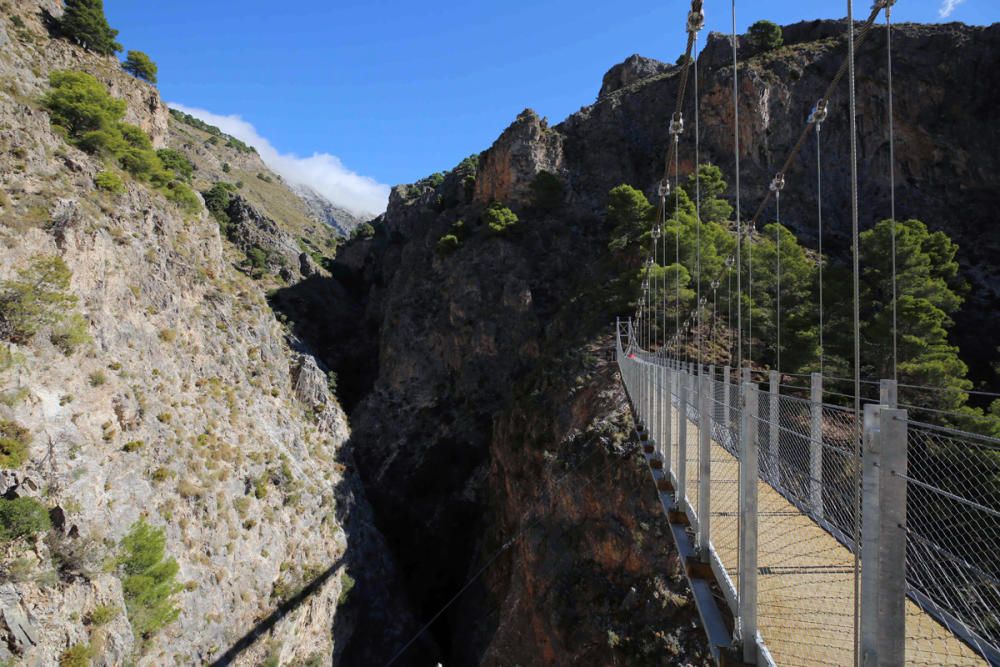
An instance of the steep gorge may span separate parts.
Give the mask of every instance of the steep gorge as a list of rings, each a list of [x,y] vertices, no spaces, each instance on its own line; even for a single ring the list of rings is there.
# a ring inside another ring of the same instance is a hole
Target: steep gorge
[[[489,149],[442,177],[396,188],[372,238],[358,237],[332,253],[338,241],[315,212],[252,152],[168,113],[155,89],[120,72],[117,62],[47,36],[41,12],[59,13],[59,2],[42,0],[2,5],[0,29],[0,280],[10,280],[39,253],[64,260],[92,342],[69,357],[41,334],[34,343],[6,345],[12,364],[0,371],[0,418],[22,424],[33,437],[25,466],[0,473],[0,492],[42,501],[59,518],[51,535],[0,553],[0,660],[14,655],[30,664],[54,664],[66,648],[82,642],[99,649],[99,664],[204,663],[224,656],[239,663],[384,664],[468,581],[473,583],[396,664],[703,664],[705,646],[654,493],[629,434],[629,418],[610,357],[612,318],[628,309],[613,288],[605,206],[608,189],[627,182],[654,194],[680,69],[634,56],[607,74],[598,101],[555,126],[525,110]],[[976,334],[997,302],[996,234],[989,231],[1000,178],[1000,132],[990,121],[1000,94],[1000,27],[899,26],[897,52],[898,206],[959,241],[964,274],[973,286],[956,337],[977,379],[993,383],[994,340]],[[223,225],[204,211],[187,215],[150,188],[126,177],[122,194],[99,192],[92,183],[105,163],[67,144],[39,103],[50,70],[87,70],[127,103],[126,120],[192,160],[195,190],[233,183]],[[763,55],[742,48],[739,79],[745,215],[751,212],[842,56],[842,22],[814,22],[785,27],[786,47]],[[125,613],[99,626],[91,621],[97,607],[125,608],[120,572],[113,566],[122,538],[140,517],[165,531],[167,553],[179,563],[178,619],[140,648]],[[888,206],[882,38],[876,33],[858,56],[863,227],[885,216]],[[727,40],[714,34],[700,57],[702,157],[730,171],[732,97]],[[842,258],[846,249],[846,99],[838,92],[823,130],[829,246]],[[812,238],[815,177],[808,153],[790,173],[783,219],[807,240]],[[513,228],[496,234],[481,219],[492,199],[504,202],[521,218]],[[541,202],[534,185],[542,170],[553,174],[562,186],[556,202]],[[62,554],[85,552],[84,561],[66,568]],[[681,172],[693,169],[690,150],[683,150]],[[457,248],[438,247],[447,234],[455,234]]]

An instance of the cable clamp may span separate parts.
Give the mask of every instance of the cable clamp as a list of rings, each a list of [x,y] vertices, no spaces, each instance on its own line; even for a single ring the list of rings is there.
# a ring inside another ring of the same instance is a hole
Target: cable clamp
[[[826,120],[828,113],[827,104],[826,100],[819,100],[813,108],[809,116],[808,122],[811,124],[820,125]]]
[[[700,7],[689,11],[687,19],[687,32],[692,33],[696,33],[704,28],[705,17],[703,8]]]
[[[676,137],[684,132],[684,126],[683,117],[681,112],[674,112],[669,127],[669,135]]]
[[[658,194],[661,199],[669,195],[671,190],[670,182],[667,180],[662,180],[658,186]]]
[[[771,192],[779,193],[784,188],[785,182],[783,172],[778,172],[774,177],[769,187]]]

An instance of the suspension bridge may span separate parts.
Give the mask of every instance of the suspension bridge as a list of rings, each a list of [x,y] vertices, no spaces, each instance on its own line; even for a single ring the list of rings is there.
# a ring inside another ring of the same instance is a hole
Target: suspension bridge
[[[615,330],[616,357],[651,475],[674,537],[714,657],[720,665],[1000,665],[1000,440],[952,427],[934,408],[899,401],[901,388],[922,396],[939,389],[898,383],[895,198],[893,164],[891,10],[896,0],[876,0],[866,21],[856,23],[848,0],[844,61],[807,118],[799,137],[749,222],[741,220],[738,58],[735,0],[732,4],[735,208],[735,249],[722,270],[736,277],[736,313],[724,322],[734,334],[723,357],[704,335],[707,317],[714,333],[717,323],[715,297],[724,275],[706,276],[702,268],[701,199],[697,167],[693,175],[698,233],[693,263],[694,307],[682,317],[680,227],[675,245],[678,274],[672,300],[663,273],[652,269],[668,263],[664,236],[671,190],[677,197],[685,95],[691,80],[694,98],[693,164],[699,165],[698,62],[692,56],[704,23],[702,0],[693,0],[686,18],[687,43],[664,168],[636,312]],[[830,99],[846,80],[849,109],[854,341],[853,378],[837,378],[823,373],[822,196],[818,197],[819,276],[819,371],[808,374],[782,373],[781,244],[776,242],[774,357],[769,369],[753,358],[752,255],[757,223],[772,200],[780,231],[780,202],[789,168],[812,134],[815,142],[817,170],[821,169],[820,129],[827,120]],[[892,378],[873,380],[861,378],[860,349],[859,207],[856,136],[855,59],[856,47],[874,31],[880,14],[885,20],[892,240]],[[701,290],[711,286],[712,308]]]

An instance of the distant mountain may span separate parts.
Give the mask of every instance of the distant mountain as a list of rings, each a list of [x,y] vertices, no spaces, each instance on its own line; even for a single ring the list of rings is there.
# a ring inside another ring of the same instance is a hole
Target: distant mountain
[[[325,223],[344,236],[349,236],[355,227],[371,219],[372,216],[357,216],[338,206],[321,194],[306,185],[290,184],[290,189],[298,195],[306,205],[312,215],[320,221]]]

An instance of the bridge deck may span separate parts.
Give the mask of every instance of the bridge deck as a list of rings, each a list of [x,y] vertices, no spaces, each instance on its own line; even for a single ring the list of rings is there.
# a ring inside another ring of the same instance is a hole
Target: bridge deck
[[[758,602],[759,632],[778,666],[853,665],[854,609],[853,554],[836,539],[766,482],[759,480],[758,485]],[[737,588],[738,528],[738,461],[714,439],[712,445],[711,528],[712,542],[733,583]],[[983,665],[988,664],[966,644],[908,599],[906,603],[906,664],[911,665]],[[697,425],[687,421],[687,496],[691,506],[697,508],[698,459]],[[673,409],[673,470],[677,471],[678,411]]]

